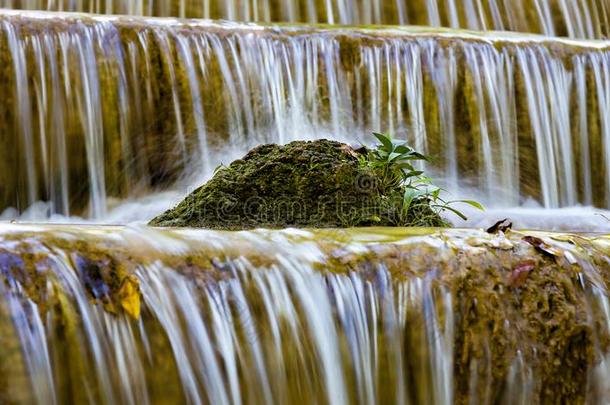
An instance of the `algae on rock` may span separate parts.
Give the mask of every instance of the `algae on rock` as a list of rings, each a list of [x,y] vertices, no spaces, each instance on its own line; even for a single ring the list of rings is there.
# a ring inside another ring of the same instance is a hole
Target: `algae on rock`
[[[220,229],[246,229],[256,227],[340,227],[377,225],[382,226],[447,226],[446,222],[422,199],[413,204],[406,215],[402,215],[402,198],[404,191],[399,184],[390,189],[383,187],[380,171],[362,164],[362,159],[366,159],[367,148],[355,149],[348,145],[328,140],[312,141],[296,141],[286,145],[262,145],[251,150],[245,157],[219,169],[210,181],[193,192],[176,207],[153,219],[150,224],[156,226],[184,226]]]

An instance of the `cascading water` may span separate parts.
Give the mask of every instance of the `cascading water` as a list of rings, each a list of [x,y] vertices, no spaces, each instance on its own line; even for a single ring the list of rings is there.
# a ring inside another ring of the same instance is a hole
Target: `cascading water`
[[[51,211],[65,215],[88,213],[93,218],[104,218],[109,197],[134,197],[188,177],[197,183],[218,164],[228,162],[259,142],[287,142],[294,139],[331,137],[357,143],[373,130],[389,131],[436,158],[436,167],[450,190],[475,187],[492,206],[512,207],[530,196],[549,209],[580,204],[610,207],[610,125],[607,121],[610,96],[610,46],[607,42],[554,40],[541,37],[521,37],[421,30],[285,28],[201,22],[182,23],[171,20],[142,20],[122,18],[4,14],[0,33],[4,94],[11,95],[16,102],[2,104],[3,132],[16,134],[5,139],[2,206],[23,209],[40,199],[53,202]]]
[[[474,30],[501,30],[540,33],[551,36],[567,36],[577,38],[607,38],[610,33],[610,2],[606,0],[488,0],[484,1],[464,0],[232,0],[132,0],[68,0],[51,1],[43,0],[0,0],[0,7],[9,8],[60,11],[74,11],[104,14],[119,14],[197,18],[263,22],[294,22],[344,24],[400,24],[423,25],[435,27],[467,28]]]
[[[518,212],[514,226],[610,230],[610,221],[592,207],[610,208],[610,42],[601,40],[610,34],[609,0],[400,0],[80,1],[0,0],[0,7],[158,16],[225,18],[230,20],[378,24],[420,24],[434,27],[509,30],[583,39],[408,27],[345,27],[238,23],[1,10],[0,19],[0,219],[73,220],[76,214],[98,223],[148,220],[176,201],[184,190],[199,184],[221,163],[228,163],[258,144],[327,137],[352,143],[366,142],[370,131],[390,132],[435,159],[426,167],[455,195],[475,194],[492,209],[467,224],[481,226]],[[610,396],[610,239],[604,235],[513,231],[491,234],[478,230],[425,229],[275,230],[228,232],[186,229],[164,230],[141,226],[0,224],[0,404],[61,403],[324,404],[605,404]]]
[[[610,308],[606,292],[609,254],[607,237],[563,239],[552,234],[538,235],[548,242],[554,258],[540,255],[516,233],[507,238],[476,231],[423,231],[387,230],[303,232],[294,230],[229,233],[206,231],[164,231],[135,227],[4,226],[0,231],[0,327],[3,342],[0,387],[3,402],[80,403],[281,403],[373,404],[378,403],[552,403],[551,398],[592,403],[607,396],[607,359],[610,347]],[[537,268],[522,291],[523,267],[536,262]],[[490,310],[500,302],[504,305],[503,311]]]

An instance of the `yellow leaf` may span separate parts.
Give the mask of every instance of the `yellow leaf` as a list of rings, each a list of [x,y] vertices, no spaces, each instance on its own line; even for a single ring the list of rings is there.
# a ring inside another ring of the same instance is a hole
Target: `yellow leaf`
[[[129,314],[133,318],[137,320],[140,314],[140,298],[139,281],[135,276],[129,275],[124,279],[119,291],[118,295],[121,305],[127,314]]]

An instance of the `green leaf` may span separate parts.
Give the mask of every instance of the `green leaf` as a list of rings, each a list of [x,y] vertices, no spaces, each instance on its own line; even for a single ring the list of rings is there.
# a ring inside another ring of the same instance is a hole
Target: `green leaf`
[[[434,201],[438,200],[441,189],[437,187],[437,188],[430,192],[432,196]]]
[[[403,144],[396,146],[394,149],[395,152],[403,154],[407,154],[412,152],[412,149],[406,145],[404,144]]]
[[[426,195],[428,193],[424,190],[421,190],[416,188],[408,187],[407,187],[403,196],[403,209],[405,212],[409,210],[411,204],[412,204],[413,200],[419,197]]]
[[[415,151],[412,151],[409,155],[411,156],[411,160],[423,160],[427,161],[428,159],[428,157],[422,154]]]
[[[374,132],[373,135],[378,139],[385,149],[385,150],[390,151],[393,149],[393,144],[390,137],[384,134]]]
[[[402,169],[410,171],[414,171],[416,169],[410,163],[406,162],[402,162],[395,165],[400,169]]]
[[[419,171],[413,170],[409,172],[404,176],[407,178],[419,176],[423,174],[425,172],[421,171]]]
[[[467,220],[467,217],[462,213],[456,209],[453,208],[447,205],[439,205],[435,204],[434,206],[439,208],[442,210],[447,210],[452,212],[459,216],[461,219],[466,220]]]
[[[449,203],[447,201],[440,197],[437,197],[435,200],[435,202],[439,202],[445,205],[448,205]]]
[[[404,155],[400,153],[398,153],[393,152],[389,154],[389,156],[388,160],[391,162],[400,157]]]
[[[373,215],[367,219],[369,219],[369,221],[374,222],[381,222],[381,218],[379,216]]]
[[[485,209],[483,205],[475,201],[471,200],[454,200],[449,202],[450,203],[464,203],[469,205],[482,211],[485,211]]]
[[[419,184],[431,184],[433,183],[433,179],[429,177],[422,177],[414,181],[414,183]]]
[[[382,149],[379,149],[376,153],[379,159],[384,160],[386,160],[389,155],[390,152],[386,151]]]

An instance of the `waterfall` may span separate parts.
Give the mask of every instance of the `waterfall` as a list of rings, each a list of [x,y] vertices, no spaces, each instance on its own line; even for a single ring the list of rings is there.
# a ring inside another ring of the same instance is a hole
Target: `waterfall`
[[[74,403],[79,402],[144,404],[161,401],[220,404],[313,402],[338,404],[413,403],[531,403],[536,399],[562,398],[593,403],[607,395],[605,358],[609,355],[610,327],[607,292],[608,237],[588,238],[540,234],[555,258],[537,254],[518,233],[498,236],[477,231],[365,230],[213,232],[188,230],[165,231],[136,227],[1,226],[0,233],[0,327],[3,343],[0,353],[0,392],[6,402]],[[536,268],[522,288],[524,269],[536,262]],[[558,393],[551,389],[559,385],[566,389]]]
[[[586,204],[610,208],[610,126],[607,119],[610,106],[610,45],[603,41],[574,41],[505,34],[476,34],[457,31],[429,32],[423,29],[287,28],[221,23],[65,15],[4,12],[0,29],[2,92],[16,102],[1,104],[3,133],[15,135],[3,138],[1,179],[6,186],[0,194],[0,209],[16,207],[21,211],[37,200],[51,201],[51,212],[104,218],[109,198],[137,197],[174,184],[200,183],[215,167],[243,155],[248,148],[261,143],[330,137],[354,143],[364,141],[370,131],[388,131],[434,157],[434,167],[450,190],[474,186],[492,206],[511,207],[530,197],[549,208]]]
[[[0,404],[137,404],[162,403],[225,404],[603,404],[610,398],[610,235],[590,233],[610,229],[610,220],[596,210],[610,207],[610,0],[0,0],[0,213]],[[352,144],[369,143],[372,132],[387,132],[431,157],[420,165],[450,194],[482,200],[491,210],[467,229],[399,228],[221,231],[104,225],[11,224],[9,218],[110,223],[150,219],[211,176],[219,165],[229,163],[259,144],[330,138]],[[511,216],[515,230],[492,234],[475,228]],[[521,230],[525,225],[553,229],[549,216],[583,235]],[[531,221],[523,223],[508,210],[530,210]],[[116,207],[130,212],[117,221],[113,217]]]
[[[362,25],[378,24],[423,25],[427,26],[538,33],[550,36],[568,36],[574,38],[607,38],[610,33],[610,3],[606,0],[488,0],[484,1],[464,0],[256,0],[129,0],[60,0],[56,1],[38,0],[0,0],[0,8],[8,8],[59,11],[73,11],[103,14],[119,14],[232,20],[262,22],[290,22]]]

